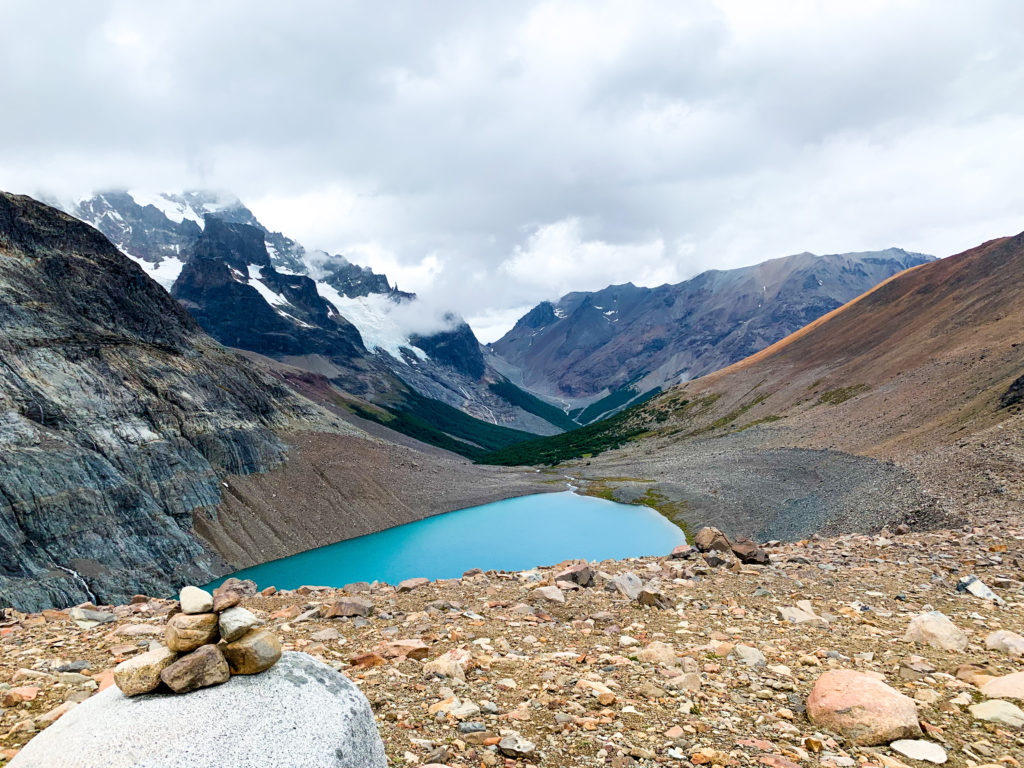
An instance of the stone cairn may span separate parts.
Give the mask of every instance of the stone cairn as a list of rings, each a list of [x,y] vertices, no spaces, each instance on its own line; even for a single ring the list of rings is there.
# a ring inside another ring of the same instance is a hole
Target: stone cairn
[[[119,664],[114,671],[114,682],[125,695],[134,696],[154,691],[162,684],[175,693],[183,693],[227,682],[232,674],[252,675],[266,671],[281,658],[282,648],[278,638],[270,632],[259,628],[261,621],[252,613],[239,605],[243,597],[253,594],[255,584],[231,578],[211,593],[195,586],[184,586],[179,595],[181,611],[171,616],[166,625],[164,645],[154,643],[147,652]]]

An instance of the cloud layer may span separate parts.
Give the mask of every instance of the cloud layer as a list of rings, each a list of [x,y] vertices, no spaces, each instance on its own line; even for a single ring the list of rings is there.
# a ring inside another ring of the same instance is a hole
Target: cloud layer
[[[161,190],[200,186],[234,190],[268,226],[386,273],[401,286],[463,313],[488,340],[537,300],[629,280],[644,285],[684,279],[705,268],[736,266],[798,251],[832,252],[897,246],[944,255],[1024,227],[1024,6],[1013,0],[804,1],[455,3],[242,2],[152,4],[104,1],[62,4],[59,12],[29,0],[9,0],[0,7],[0,104],[0,188],[65,196],[113,186]]]

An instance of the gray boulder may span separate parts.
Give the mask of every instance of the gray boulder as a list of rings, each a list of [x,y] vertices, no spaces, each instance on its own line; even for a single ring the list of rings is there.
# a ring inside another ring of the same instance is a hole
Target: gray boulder
[[[187,764],[191,768],[253,768],[271,765],[300,765],[306,768],[387,768],[387,760],[369,704],[361,692],[346,677],[304,653],[285,653],[277,664],[261,675],[232,677],[227,684],[180,695],[150,694],[128,698],[113,686],[82,703],[36,737],[9,763],[11,768],[171,768]]]

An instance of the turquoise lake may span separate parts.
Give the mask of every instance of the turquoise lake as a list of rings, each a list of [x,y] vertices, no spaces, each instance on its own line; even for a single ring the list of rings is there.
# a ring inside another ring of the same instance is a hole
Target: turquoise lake
[[[410,577],[453,578],[472,568],[487,570],[524,570],[576,558],[595,560],[667,554],[685,540],[683,531],[649,507],[622,504],[568,492],[524,496],[460,510],[326,546],[239,571],[232,576],[255,581],[262,588],[273,585],[280,589],[292,589],[304,585],[341,586],[358,581],[381,581],[393,584]]]

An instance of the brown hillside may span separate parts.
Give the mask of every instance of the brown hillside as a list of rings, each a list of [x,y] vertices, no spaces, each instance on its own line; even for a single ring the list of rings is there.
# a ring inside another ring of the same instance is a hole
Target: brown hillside
[[[929,526],[958,525],[973,519],[989,520],[1000,511],[1019,511],[1024,503],[1024,414],[1008,393],[1024,371],[1024,234],[992,241],[963,253],[907,270],[763,351],[723,370],[675,387],[644,405],[631,422],[645,431],[618,449],[565,467],[589,492],[626,501],[652,499],[693,528],[713,524],[734,534],[768,538],[800,538],[819,531],[867,530],[902,521]]]
[[[692,405],[684,410],[683,430],[733,431],[755,423],[777,423],[789,437],[816,446],[889,457],[898,447],[929,448],[988,427],[1008,415],[998,407],[1001,395],[1024,370],[1024,235],[996,239],[964,253],[907,270],[767,349],[728,368],[684,385],[651,404],[655,410],[684,397],[699,403],[711,395],[718,396],[708,408]]]

